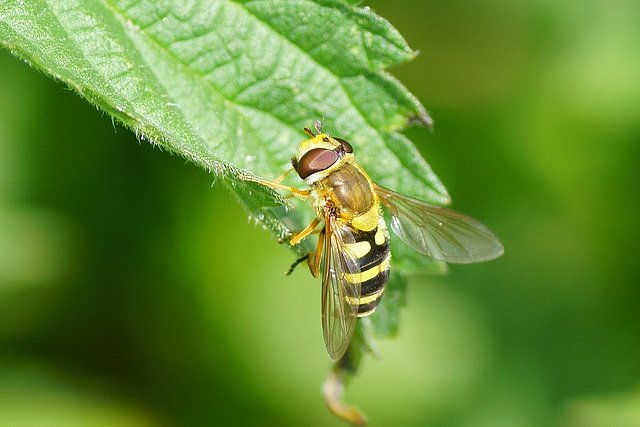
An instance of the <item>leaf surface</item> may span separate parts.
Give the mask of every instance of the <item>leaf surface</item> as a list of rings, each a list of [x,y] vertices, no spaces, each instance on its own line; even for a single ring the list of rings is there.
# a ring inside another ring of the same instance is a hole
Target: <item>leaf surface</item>
[[[369,10],[336,0],[205,1],[93,0],[44,1],[40,0],[0,1],[0,43],[35,67],[60,81],[152,143],[195,162],[219,177],[254,218],[282,238],[291,230],[303,228],[313,215],[312,210],[298,203],[295,210],[279,193],[254,183],[238,179],[239,174],[251,174],[271,179],[284,172],[304,135],[302,127],[311,127],[315,119],[324,119],[324,131],[352,142],[358,161],[377,183],[435,204],[449,202],[446,190],[414,147],[399,131],[412,122],[430,126],[432,121],[416,98],[384,69],[412,59],[415,54],[390,24]],[[441,268],[425,257],[416,257],[400,247],[394,250],[394,262],[399,268]],[[381,309],[387,316],[399,307],[400,302]],[[295,250],[302,254],[311,249],[312,241]],[[395,302],[403,301],[401,286]],[[301,185],[296,179],[289,180],[290,185]],[[375,328],[393,331],[395,326]],[[394,238],[392,245],[402,245]]]

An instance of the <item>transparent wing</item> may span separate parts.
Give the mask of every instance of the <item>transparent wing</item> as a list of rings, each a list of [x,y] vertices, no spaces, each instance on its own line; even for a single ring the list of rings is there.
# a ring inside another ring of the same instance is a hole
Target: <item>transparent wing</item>
[[[356,242],[348,229],[342,227],[327,214],[325,220],[323,279],[322,286],[322,321],[325,344],[330,358],[334,361],[339,360],[346,351],[354,331],[357,319],[358,303],[360,295],[360,282],[352,283],[354,279],[359,277],[360,270],[357,258],[351,251],[345,247],[345,243],[351,243]]]
[[[454,263],[470,263],[486,261],[496,258],[503,254],[504,249],[498,238],[488,227],[476,220],[458,212],[399,194],[374,183],[374,188],[380,200],[389,210],[393,216],[391,228],[403,241],[417,251],[438,260]]]

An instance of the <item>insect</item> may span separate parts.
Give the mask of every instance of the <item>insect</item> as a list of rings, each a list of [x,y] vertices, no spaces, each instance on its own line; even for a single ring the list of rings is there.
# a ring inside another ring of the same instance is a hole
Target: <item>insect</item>
[[[392,214],[391,228],[401,240],[417,251],[438,260],[454,263],[469,263],[486,261],[499,257],[504,250],[496,235],[479,221],[455,211],[399,194],[375,183],[355,160],[352,146],[345,140],[322,133],[321,122],[315,121],[316,135],[308,128],[303,129],[311,138],[301,142],[296,156],[291,159],[293,167],[272,182],[251,176],[242,178],[276,189],[285,190],[300,198],[309,200],[315,210],[316,218],[303,230],[292,235],[289,243],[294,246],[319,229],[318,242],[315,251],[300,259],[292,266],[289,272],[299,263],[307,261],[313,276],[317,278],[322,272],[322,322],[325,345],[331,359],[337,361],[344,355],[353,334],[357,318],[369,315],[374,312],[382,296],[389,277],[390,258],[389,235],[381,210],[381,204]],[[293,170],[311,189],[302,190],[279,183]]]

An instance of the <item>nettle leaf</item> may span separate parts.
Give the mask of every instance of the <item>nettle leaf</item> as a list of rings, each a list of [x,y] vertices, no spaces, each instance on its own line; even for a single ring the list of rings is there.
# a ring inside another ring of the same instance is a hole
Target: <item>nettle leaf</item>
[[[342,0],[276,0],[262,1],[192,0],[188,1],[126,0],[79,0],[59,1],[25,0],[0,2],[0,43],[32,66],[61,81],[132,130],[141,138],[193,161],[214,174],[225,184],[255,219],[282,238],[291,229],[301,229],[312,214],[310,209],[287,209],[288,203],[278,192],[238,178],[248,174],[271,179],[284,172],[304,135],[302,128],[324,118],[324,131],[352,142],[358,160],[375,181],[388,188],[440,205],[450,202],[446,190],[409,140],[397,132],[413,122],[429,127],[432,123],[421,103],[384,69],[412,59],[415,55],[397,31],[388,22],[367,9]],[[404,281],[392,281],[373,330],[390,335],[396,330],[397,310],[404,302]],[[413,257],[392,237],[394,274],[401,274],[402,268],[443,268],[424,256]],[[310,244],[296,249],[301,254],[311,249]]]
[[[69,85],[81,95],[135,131],[139,136],[187,158],[215,174],[228,179],[227,183],[255,218],[282,237],[288,225],[301,226],[301,219],[277,207],[285,203],[274,191],[237,179],[240,170],[272,179],[289,167],[289,159],[304,136],[301,130],[317,119],[325,120],[325,131],[349,140],[356,147],[358,158],[377,182],[392,189],[437,203],[449,202],[446,190],[409,141],[396,131],[413,122],[431,125],[430,119],[421,104],[394,78],[382,70],[415,56],[395,28],[366,8],[359,8],[337,0],[299,1],[170,1],[132,0],[49,2],[27,0],[0,4],[0,42],[36,68]]]

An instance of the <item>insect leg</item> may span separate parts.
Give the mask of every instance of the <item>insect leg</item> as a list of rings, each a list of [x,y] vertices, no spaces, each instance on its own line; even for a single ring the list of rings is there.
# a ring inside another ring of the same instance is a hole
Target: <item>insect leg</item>
[[[289,269],[289,270],[284,273],[286,275],[290,275],[294,270],[296,266],[305,261],[309,262],[310,256],[311,258],[311,253],[309,253],[299,258],[293,263]]]
[[[323,227],[320,233],[319,238],[315,253],[309,253],[297,259],[285,274],[286,275],[290,275],[298,264],[307,261],[310,269],[314,277],[318,277],[322,250],[324,242],[325,231]],[[291,246],[298,243],[309,235],[315,232],[320,220],[316,218],[303,230],[295,235],[290,241]]]
[[[294,168],[291,168],[289,169],[281,175],[272,181],[272,183],[277,184],[281,182],[288,174],[295,170]]]
[[[309,267],[312,274],[315,278],[319,277],[321,260],[326,231],[324,227],[320,232],[318,239],[318,241],[315,252],[313,255],[313,261],[312,258],[312,254],[309,252],[308,257]]]
[[[304,229],[300,232],[295,235],[290,241],[290,245],[295,245],[312,233],[314,232],[320,222],[320,220],[316,218]]]
[[[273,181],[268,181],[257,177],[240,175],[239,178],[245,181],[255,182],[264,186],[272,188],[277,189],[288,191],[292,193],[298,197],[304,199],[310,194],[310,190],[300,190],[294,187],[280,184],[279,183],[293,169],[289,169],[289,170],[277,178]]]
[[[310,270],[312,274],[315,278],[319,277],[323,245],[324,247],[325,232],[324,228],[320,231],[318,243],[316,247],[315,252],[310,252],[304,256],[301,257],[295,261],[287,272],[285,272],[285,275],[290,275],[298,264],[307,261]]]

